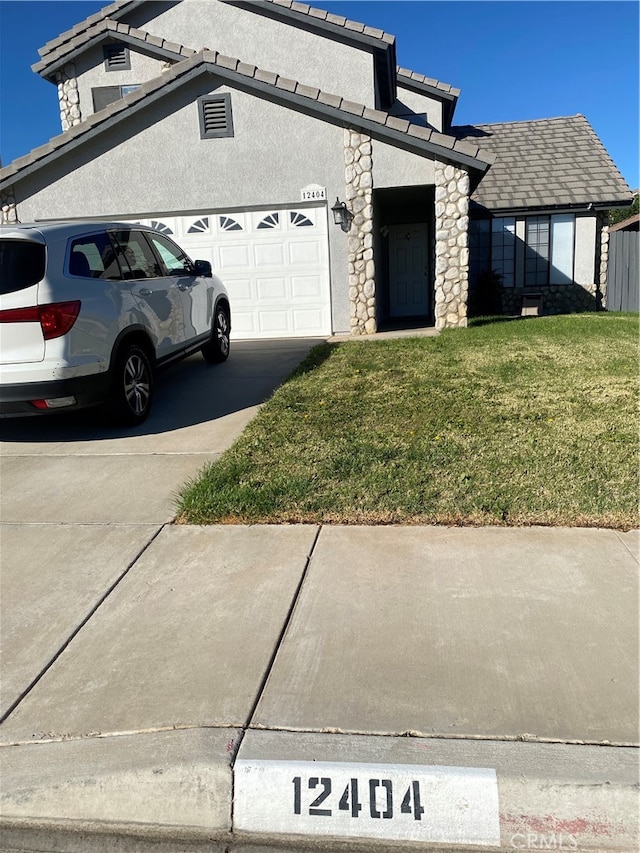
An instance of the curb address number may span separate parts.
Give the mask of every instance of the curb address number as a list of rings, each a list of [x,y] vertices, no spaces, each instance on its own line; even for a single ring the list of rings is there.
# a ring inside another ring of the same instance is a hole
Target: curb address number
[[[364,785],[365,790],[361,793],[358,778],[352,778],[339,796],[337,810],[350,812],[352,818],[358,818],[364,807],[372,819],[392,819],[394,815],[394,799],[393,782],[389,779],[368,779],[368,788]],[[321,816],[332,817],[336,802],[330,799],[333,792],[333,783],[331,777],[309,777],[305,787],[301,776],[294,776],[293,781],[293,813],[300,816],[303,812],[303,787],[314,793],[320,787],[320,793],[307,805],[305,800],[305,808],[310,816]],[[420,821],[425,810],[421,803],[420,782],[413,780],[403,794],[400,809],[401,814],[412,814],[415,820]]]

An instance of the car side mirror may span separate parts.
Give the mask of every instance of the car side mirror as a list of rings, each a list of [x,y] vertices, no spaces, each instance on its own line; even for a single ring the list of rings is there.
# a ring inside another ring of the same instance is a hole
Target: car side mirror
[[[194,267],[196,275],[206,277],[212,277],[212,271],[211,262],[204,260],[194,260]]]

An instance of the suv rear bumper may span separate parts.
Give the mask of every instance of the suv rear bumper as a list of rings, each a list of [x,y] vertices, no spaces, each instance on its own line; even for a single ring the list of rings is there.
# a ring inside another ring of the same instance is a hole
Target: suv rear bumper
[[[110,377],[109,373],[97,374],[66,379],[32,383],[0,384],[0,417],[27,415],[43,415],[74,410],[98,404],[106,400],[109,391]],[[47,409],[36,408],[30,401],[45,399],[49,400],[74,396],[76,403],[62,407]]]

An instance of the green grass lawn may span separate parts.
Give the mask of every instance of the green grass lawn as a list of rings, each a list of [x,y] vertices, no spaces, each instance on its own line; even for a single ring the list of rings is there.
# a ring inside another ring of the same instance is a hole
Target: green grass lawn
[[[192,523],[275,522],[477,524],[598,526],[627,529],[638,525],[638,315],[600,313],[484,323],[432,337],[320,345],[264,406],[233,447],[183,490],[179,503],[179,520]]]

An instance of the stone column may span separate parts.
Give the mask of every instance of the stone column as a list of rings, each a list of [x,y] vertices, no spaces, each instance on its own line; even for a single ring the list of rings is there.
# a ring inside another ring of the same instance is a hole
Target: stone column
[[[435,295],[435,324],[437,329],[452,327],[465,327],[467,323],[467,310],[469,267],[468,231],[469,219],[469,194],[470,190],[469,175],[464,169],[436,161],[435,166],[435,240],[436,262]]]
[[[0,192],[0,225],[13,224],[18,222],[16,201],[13,192],[13,188],[10,187],[5,190]]]
[[[607,212],[598,216],[596,226],[600,233],[600,247],[599,270],[596,257],[596,296],[599,289],[601,297],[602,303],[601,307],[606,308],[607,283],[608,273],[609,245],[610,238],[609,223],[609,213]]]
[[[344,131],[345,187],[347,204],[353,216],[348,233],[348,262],[351,335],[373,334],[377,331],[376,315],[375,268],[373,247],[372,160],[371,137],[347,127]]]
[[[56,76],[58,91],[61,124],[63,132],[68,130],[73,126],[81,123],[82,119],[80,106],[75,64],[69,61],[64,67]]]

